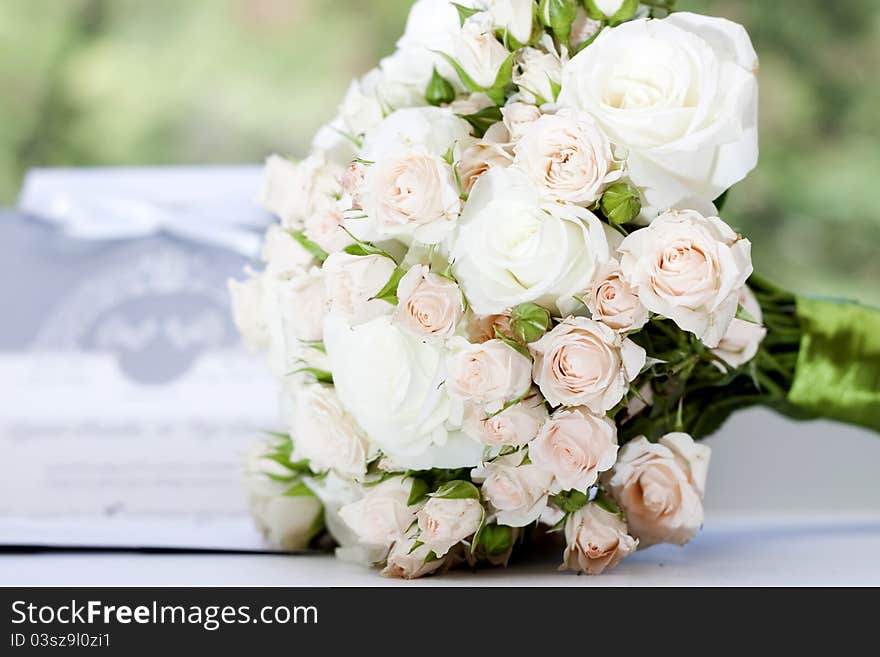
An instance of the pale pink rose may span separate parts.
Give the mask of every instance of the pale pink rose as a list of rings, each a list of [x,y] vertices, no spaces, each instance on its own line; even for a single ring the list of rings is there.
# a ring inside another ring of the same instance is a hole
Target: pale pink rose
[[[667,212],[657,217],[650,226],[633,232],[625,238],[619,249],[622,254],[621,265],[625,276],[647,309],[672,320],[683,330],[693,333],[712,349],[718,345],[736,315],[739,292],[752,272],[751,245],[717,217],[706,217],[693,210]]]
[[[324,278],[327,312],[335,316],[343,317],[353,324],[359,324],[392,312],[393,306],[384,300],[373,298],[387,284],[396,268],[395,262],[390,258],[376,254],[361,256],[352,255],[344,252],[337,252],[330,255],[324,263],[321,270]]]
[[[306,237],[317,244],[327,253],[333,253],[342,250],[353,242],[352,238],[346,232],[343,227],[344,216],[342,211],[336,203],[328,203],[307,218],[305,222],[304,232]]]
[[[537,437],[529,446],[529,457],[534,464],[554,475],[554,491],[577,490],[585,493],[597,481],[599,474],[608,470],[614,465],[618,451],[616,428],[613,422],[606,417],[599,417],[581,409],[556,411],[542,428]]]
[[[740,290],[739,303],[755,322],[734,318],[718,346],[713,353],[733,368],[737,368],[751,361],[756,355],[767,333],[767,329],[762,325],[763,317],[762,309],[755,295],[747,286]]]
[[[607,570],[613,569],[623,558],[634,552],[638,545],[638,541],[628,534],[627,525],[619,515],[611,513],[594,504],[588,504],[584,508],[568,517],[565,527],[566,546],[563,567],[596,576]]]
[[[351,209],[359,210],[361,207],[361,195],[365,182],[366,166],[360,162],[354,162],[349,165],[341,179],[342,191],[346,198]]]
[[[525,527],[538,519],[546,506],[553,475],[535,464],[522,464],[523,456],[521,452],[500,457],[472,472],[473,481],[482,482],[481,491],[497,524],[513,527]]]
[[[618,263],[611,259],[599,268],[585,299],[593,318],[619,332],[635,331],[643,327],[648,322],[648,312],[642,304],[630,285],[624,278]]]
[[[508,104],[501,110],[504,124],[508,130],[509,136],[511,142],[517,142],[528,128],[542,116],[542,112],[535,105],[519,102],[514,102]]]
[[[394,544],[387,557],[386,564],[381,573],[385,577],[400,579],[416,579],[433,573],[445,564],[446,559],[435,559],[427,561],[430,551],[425,545],[417,545],[414,540],[401,540]]]
[[[380,545],[388,547],[397,542],[404,540],[405,534],[414,522],[418,508],[409,505],[408,501],[412,487],[412,480],[404,477],[393,477],[366,490],[363,497],[342,507],[339,512],[341,519],[357,536],[360,541],[369,545]]]
[[[460,289],[454,281],[430,272],[427,266],[418,265],[411,268],[399,282],[397,295],[399,300],[395,314],[396,319],[402,327],[415,334],[425,337],[447,338],[453,335],[458,324],[461,320],[464,312],[463,297]]]
[[[513,158],[501,145],[482,140],[472,144],[463,151],[458,166],[458,171],[462,189],[465,194],[469,194],[477,180],[492,167],[505,167],[511,165]]]
[[[631,533],[638,538],[643,548],[658,543],[687,544],[702,524],[704,515],[702,503],[710,455],[710,448],[695,443],[686,433],[671,433],[660,439],[659,443],[651,443],[643,436],[626,444],[620,451],[619,458],[607,481],[610,492],[626,514]]]
[[[469,402],[486,406],[488,413],[500,409],[504,403],[514,400],[526,394],[531,386],[531,364],[527,358],[500,340],[491,340],[481,344],[471,344],[462,339],[457,339],[447,360],[447,374],[446,385],[450,394]]]
[[[548,417],[548,413],[543,399],[539,394],[534,395],[494,415],[487,416],[483,411],[477,408],[471,408],[465,418],[463,430],[484,444],[492,447],[513,446],[522,446],[534,439]]]
[[[640,372],[646,361],[646,353],[642,348],[600,322],[579,317],[569,317],[538,341],[530,345],[535,357],[533,373],[543,395],[552,406],[586,406],[595,413],[604,413],[622,400],[630,384]]]
[[[417,514],[418,526],[420,530],[419,538],[429,550],[442,557],[456,544],[474,534],[479,528],[484,516],[484,510],[478,499],[453,499],[431,498]]]
[[[601,195],[607,185],[620,178],[621,173],[615,164],[609,141],[590,117],[580,112],[563,110],[559,114],[542,116],[525,129],[521,138],[514,148],[516,166],[525,171],[531,181],[547,200],[586,205],[595,202]]]
[[[478,343],[482,343],[496,338],[498,333],[505,335],[511,335],[510,323],[510,313],[482,316],[472,315],[468,323],[468,337],[471,342]]]

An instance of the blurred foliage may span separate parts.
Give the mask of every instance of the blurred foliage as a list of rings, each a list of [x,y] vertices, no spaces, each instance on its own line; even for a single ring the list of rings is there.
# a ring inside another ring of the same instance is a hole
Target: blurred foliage
[[[410,0],[20,0],[1,0],[0,5],[0,204],[13,203],[23,174],[31,166],[198,163],[259,161],[272,151],[302,155],[314,130],[330,117],[352,76],[366,71],[391,50],[403,26]],[[880,184],[880,1],[862,0],[679,0],[679,8],[730,18],[748,27],[761,58],[762,160],[757,172],[730,193],[725,218],[753,239],[756,268],[789,288],[880,303],[880,214],[874,194]]]

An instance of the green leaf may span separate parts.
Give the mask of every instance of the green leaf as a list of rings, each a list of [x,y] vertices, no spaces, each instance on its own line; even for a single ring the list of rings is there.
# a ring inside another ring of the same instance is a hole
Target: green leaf
[[[495,80],[492,86],[484,90],[487,96],[499,106],[503,106],[506,101],[506,89],[511,84],[514,64],[515,53],[511,53],[505,60],[500,67]]]
[[[595,504],[605,511],[616,515],[620,515],[621,511],[619,507],[610,497],[606,495],[604,491],[601,489],[594,501]]]
[[[451,56],[441,51],[433,51],[445,59],[456,72],[464,86],[469,90],[473,92],[483,92],[485,89],[475,82],[459,63]]]
[[[496,106],[492,106],[468,115],[461,115],[461,117],[469,123],[474,129],[476,136],[482,138],[490,127],[503,119],[502,113],[500,108]]]
[[[383,287],[372,299],[382,300],[392,305],[396,305],[400,302],[397,296],[397,291],[400,281],[407,272],[398,266],[392,273],[388,281]]]
[[[460,21],[460,26],[464,25],[468,18],[480,12],[482,10],[464,6],[458,3],[452,2],[451,4],[457,9]]]
[[[286,491],[285,490],[284,496],[289,497],[315,497],[314,492],[302,481],[299,482]]]
[[[481,540],[482,534],[486,526],[486,522],[487,516],[485,508],[481,506],[481,517],[479,525],[474,535],[472,542],[471,541],[470,553],[474,554]]]
[[[556,102],[561,91],[561,84],[548,76],[548,80],[553,94],[553,102]]]
[[[745,307],[741,305],[739,305],[735,318],[746,322],[758,325],[762,324],[755,317],[751,315]]]
[[[387,252],[371,243],[356,238],[348,229],[343,226],[343,229],[354,242],[343,249],[345,253],[355,256],[363,256],[378,255],[389,258],[397,264],[396,259]]]
[[[299,230],[294,231],[290,231],[291,236],[311,255],[316,259],[322,263],[329,257],[328,253],[316,243],[308,239],[303,231]]]
[[[333,380],[332,373],[318,368],[310,367],[305,367],[293,371],[291,374],[295,374],[304,373],[312,375],[318,383],[333,385]]]
[[[479,490],[473,483],[462,480],[454,480],[444,484],[430,495],[431,498],[448,499],[480,499],[480,494]]]
[[[584,507],[589,501],[589,495],[576,490],[570,490],[561,492],[553,496],[553,502],[562,510],[567,513],[572,513],[577,511]]]
[[[417,504],[427,498],[430,490],[429,485],[426,481],[420,478],[413,478],[413,481],[410,495],[407,502],[407,506],[412,506]]]

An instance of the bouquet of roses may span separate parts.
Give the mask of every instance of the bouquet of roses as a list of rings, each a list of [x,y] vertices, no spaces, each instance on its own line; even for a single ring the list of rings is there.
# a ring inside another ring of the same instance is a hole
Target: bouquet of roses
[[[387,575],[415,578],[461,563],[506,563],[513,550],[558,535],[565,536],[564,566],[598,575],[635,550],[659,543],[687,544],[701,525],[710,449],[698,443],[737,409],[763,403],[795,417],[830,417],[880,430],[880,312],[856,305],[796,298],[753,275],[749,242],[719,216],[725,192],[757,164],[757,58],[745,29],[727,20],[671,11],[671,3],[624,0],[418,0],[395,53],[350,87],[337,117],[317,134],[310,156],[298,163],[270,157],[261,201],[281,220],[266,235],[263,271],[231,284],[236,322],[249,346],[265,350],[279,384],[285,431],[259,445],[248,462],[247,483],[254,516],[276,545],[294,551],[329,533],[342,557],[380,566]]]

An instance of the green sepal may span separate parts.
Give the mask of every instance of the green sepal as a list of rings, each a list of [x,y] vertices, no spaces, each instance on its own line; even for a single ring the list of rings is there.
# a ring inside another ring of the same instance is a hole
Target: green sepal
[[[392,273],[387,283],[376,294],[372,299],[385,301],[392,305],[396,305],[400,302],[397,296],[397,291],[400,280],[405,276],[406,271],[397,266]]]
[[[431,498],[446,499],[450,500],[459,499],[480,499],[480,491],[473,483],[462,480],[456,480],[445,483],[435,491],[429,495]]]
[[[303,248],[305,250],[317,260],[322,263],[329,257],[329,254],[319,245],[313,241],[308,239],[303,231],[299,230],[294,230],[289,233]]]
[[[431,106],[439,106],[451,103],[456,98],[455,90],[451,83],[440,75],[435,67],[431,78],[425,92],[425,99]]]

